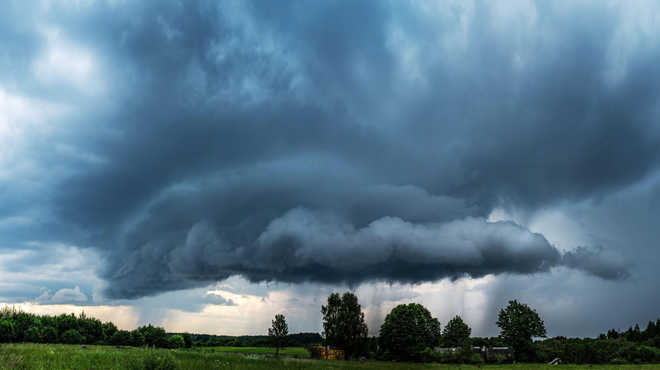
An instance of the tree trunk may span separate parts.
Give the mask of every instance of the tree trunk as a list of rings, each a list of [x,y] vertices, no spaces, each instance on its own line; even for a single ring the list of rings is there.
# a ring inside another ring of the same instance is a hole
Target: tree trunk
[[[279,351],[279,347],[276,347],[276,352],[275,357],[278,357]]]

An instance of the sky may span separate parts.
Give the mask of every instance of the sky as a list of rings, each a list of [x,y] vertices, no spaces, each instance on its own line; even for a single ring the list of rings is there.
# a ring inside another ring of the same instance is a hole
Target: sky
[[[10,0],[0,2],[0,302],[43,315],[82,311],[128,330],[151,322],[169,331],[233,335],[265,334],[275,313],[285,314],[291,332],[322,332],[321,306],[331,292],[356,292],[372,334],[376,335],[385,316],[398,304],[416,302],[425,305],[442,324],[459,314],[478,336],[496,336],[497,313],[515,298],[537,310],[551,336],[584,337],[657,319],[660,249],[660,3],[653,1],[276,1],[236,1]]]

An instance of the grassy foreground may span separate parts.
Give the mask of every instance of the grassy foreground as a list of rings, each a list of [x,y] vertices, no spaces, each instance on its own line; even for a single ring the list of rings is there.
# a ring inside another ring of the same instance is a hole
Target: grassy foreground
[[[85,370],[98,369],[130,370],[144,368],[142,360],[148,353],[142,349],[117,349],[112,347],[92,346],[85,350],[78,346],[25,344],[2,344],[0,348],[0,370],[57,369]],[[423,369],[477,369],[477,366],[467,366],[428,364],[403,364],[379,362],[340,362],[292,358],[274,358],[259,356],[228,355],[207,351],[175,351],[159,350],[157,355],[164,356],[173,355],[174,361],[182,370],[191,369],[248,369],[252,370],[269,369],[325,369],[380,369],[391,370],[400,369],[404,370]],[[564,365],[560,369],[587,369],[591,370],[608,369],[633,369],[637,370],[660,369],[657,365],[596,366],[592,367]],[[493,370],[556,369],[555,366],[527,364],[494,366],[481,366]]]

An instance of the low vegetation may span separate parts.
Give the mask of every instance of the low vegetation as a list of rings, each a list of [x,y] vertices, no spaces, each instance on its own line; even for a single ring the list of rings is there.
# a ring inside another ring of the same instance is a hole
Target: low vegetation
[[[0,344],[0,370],[86,370],[90,369],[101,370],[192,370],[221,369],[225,370],[240,369],[259,370],[263,369],[314,370],[350,369],[363,370],[372,370],[379,369],[388,370],[457,369],[456,365],[426,364],[386,362],[329,361],[282,357],[277,358],[261,356],[228,355],[214,352],[191,349],[171,350],[157,350],[142,348],[122,349],[106,346],[89,346],[85,349],[72,345],[20,344]],[[556,369],[556,366],[533,364],[462,366],[462,370],[492,368],[496,370],[530,370]],[[603,365],[590,366],[588,370],[611,370],[618,369],[643,370],[658,369],[653,365],[625,365],[621,366]],[[561,368],[565,370],[587,368],[579,366],[565,365]]]

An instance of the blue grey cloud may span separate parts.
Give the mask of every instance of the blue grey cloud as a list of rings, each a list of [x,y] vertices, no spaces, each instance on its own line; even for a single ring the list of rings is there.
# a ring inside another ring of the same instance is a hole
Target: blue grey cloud
[[[1,230],[3,249],[28,249],[35,242],[57,242],[98,251],[104,262],[96,273],[108,284],[104,294],[110,298],[134,298],[202,286],[239,274],[251,281],[311,282],[356,284],[374,280],[411,283],[497,274],[536,274],[563,265],[604,279],[619,280],[631,276],[631,257],[596,247],[561,252],[541,235],[511,222],[485,222],[494,207],[528,211],[600,199],[645,180],[658,171],[660,152],[658,65],[660,52],[653,29],[633,28],[622,4],[608,8],[595,4],[529,3],[527,8],[494,3],[386,3],[379,1],[277,2],[155,1],[124,3],[98,1],[89,3],[51,3],[41,8],[10,1],[0,6],[0,104],[19,112],[0,120],[1,128],[20,126],[3,161],[9,168],[0,178],[0,220],[26,220]]]

